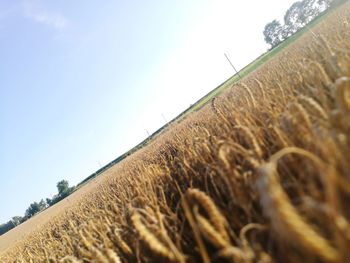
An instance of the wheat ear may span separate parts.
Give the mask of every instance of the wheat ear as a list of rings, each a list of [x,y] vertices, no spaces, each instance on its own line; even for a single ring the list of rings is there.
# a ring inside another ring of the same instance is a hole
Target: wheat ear
[[[59,261],[61,263],[82,263],[82,261],[73,256],[66,256]]]
[[[192,198],[196,200],[206,211],[208,215],[210,220],[214,226],[215,228],[226,241],[229,241],[229,237],[227,233],[226,228],[228,225],[226,218],[224,217],[210,197],[203,192],[197,189],[187,189],[187,194]]]
[[[348,112],[350,111],[350,77],[343,77],[338,79],[337,79],[335,83],[335,88],[334,95],[337,105],[340,109],[345,111]]]
[[[264,211],[270,218],[273,227],[277,228],[276,230],[282,233],[285,232],[289,238],[293,237],[298,243],[302,244],[311,251],[316,254],[324,260],[328,262],[332,262],[339,261],[340,256],[337,250],[331,246],[331,244],[324,238],[310,225],[306,221],[298,212],[291,203],[288,196],[284,191],[278,180],[277,165],[278,158],[279,158],[288,151],[284,150],[283,152],[278,152],[270,158],[270,162],[263,164],[258,170],[260,177],[258,184],[258,189],[259,193],[262,198],[262,204]]]
[[[161,242],[158,239],[152,232],[148,230],[146,226],[142,223],[140,214],[138,212],[134,212],[134,213],[131,218],[132,221],[134,226],[138,232],[140,236],[148,245],[153,251],[162,256],[169,259],[169,260],[174,261],[175,257],[173,253]]]

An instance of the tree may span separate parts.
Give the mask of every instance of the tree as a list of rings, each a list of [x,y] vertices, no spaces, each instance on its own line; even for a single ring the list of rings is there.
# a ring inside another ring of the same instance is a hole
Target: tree
[[[317,1],[318,5],[320,5],[323,9],[324,10],[325,10],[330,7],[333,3],[334,2],[336,2],[336,0],[319,0]]]
[[[40,211],[40,207],[39,203],[35,202],[31,204],[30,205],[26,211],[25,214],[26,217],[29,218],[33,216],[38,212]]]
[[[67,180],[62,180],[57,183],[58,195],[63,196],[61,195],[66,195],[69,191],[69,184]]]
[[[23,221],[23,217],[19,216],[14,216],[13,218],[12,216],[11,222],[12,222],[14,226],[16,226],[22,223]]]
[[[19,216],[14,216],[6,223],[0,225],[0,235],[1,235],[7,232],[23,222],[23,217]]]
[[[301,0],[293,3],[287,11],[284,17],[284,24],[282,25],[279,21],[275,20],[271,22],[266,25],[263,32],[265,40],[265,42],[269,44],[273,47],[280,43],[282,41],[289,37],[309,23],[327,9],[332,6],[337,2],[339,4],[347,0]]]
[[[8,222],[0,225],[0,235],[1,235],[7,232],[13,228],[15,227],[15,226],[11,220]]]
[[[263,32],[264,36],[265,42],[271,45],[271,47],[273,47],[280,43],[283,39],[283,29],[281,23],[277,20],[273,20],[272,22],[268,23],[265,27]]]
[[[70,187],[69,188],[69,184],[67,180],[62,180],[57,183],[58,194],[53,196],[52,199],[48,198],[46,198],[46,202],[48,206],[51,206],[55,204],[69,195],[73,192],[75,188],[74,186]]]
[[[46,198],[46,202],[48,206],[51,206],[52,204],[52,199],[48,198]]]
[[[70,194],[74,191],[75,187],[69,187],[69,184],[67,180],[61,180],[61,181],[57,183],[58,194],[53,196],[50,200],[50,198],[42,199],[38,202],[34,202],[29,206],[25,212],[25,216],[23,217],[19,216],[15,216],[11,218],[12,219],[7,222],[8,223],[0,224],[0,235],[1,235],[27,220],[39,212],[52,205],[53,205],[61,200]]]
[[[287,11],[284,17],[284,21],[288,34],[290,35],[294,33],[304,26],[306,22],[306,17],[303,8],[304,5],[302,0],[297,2],[293,3]]]
[[[308,23],[310,22],[319,15],[323,12],[328,8],[329,8],[331,1],[329,0],[303,0],[302,2],[302,6],[306,23]]]
[[[46,208],[46,203],[42,198],[41,201],[39,203],[37,202],[32,203],[28,208],[25,213],[25,217],[29,218],[33,216],[37,213]]]
[[[314,19],[324,11],[330,6],[331,0],[304,0],[293,3],[287,11],[284,17],[284,21],[287,34],[290,35],[296,32]]]
[[[48,205],[46,201],[47,200],[41,199],[39,203],[40,210],[43,210],[48,207]]]

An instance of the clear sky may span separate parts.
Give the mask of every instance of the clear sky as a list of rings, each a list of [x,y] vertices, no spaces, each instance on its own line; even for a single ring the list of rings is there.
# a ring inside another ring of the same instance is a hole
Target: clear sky
[[[146,129],[151,133],[165,124],[162,114],[169,120],[175,117],[192,104],[231,76],[233,72],[223,54],[228,54],[236,68],[240,69],[266,50],[268,46],[264,42],[262,32],[265,24],[276,18],[281,19],[293,0],[240,1],[230,0],[181,0],[177,1],[159,0],[112,0],[97,1],[75,0],[0,0],[0,222],[5,222],[15,215],[23,215],[30,203],[56,194],[56,183],[64,178],[72,184],[76,184],[147,137]]]

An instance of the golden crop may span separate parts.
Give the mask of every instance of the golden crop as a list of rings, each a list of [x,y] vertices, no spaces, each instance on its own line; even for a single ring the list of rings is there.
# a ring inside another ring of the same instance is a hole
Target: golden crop
[[[350,4],[346,4],[331,14],[314,28],[262,66],[196,112],[170,127],[150,144],[110,169],[112,175],[107,177],[91,191],[85,194],[72,206],[1,255],[0,262],[214,262],[348,262],[350,258],[350,26]]]

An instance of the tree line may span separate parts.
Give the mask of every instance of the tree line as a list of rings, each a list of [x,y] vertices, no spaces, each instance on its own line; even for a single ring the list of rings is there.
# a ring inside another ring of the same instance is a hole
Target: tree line
[[[303,1],[298,1],[292,4],[286,12],[282,23],[276,19],[266,25],[263,32],[265,41],[268,44],[273,48],[274,47],[292,35],[315,19],[318,16],[324,12],[330,7],[340,4],[342,2],[346,2],[343,0],[301,0]]]
[[[15,216],[11,218],[8,222],[0,225],[0,235],[1,235],[7,232],[13,228],[29,219],[39,212],[55,204],[69,195],[75,190],[75,186],[70,187],[68,181],[66,180],[62,180],[57,183],[57,187],[58,193],[51,198],[42,199],[38,202],[34,202],[30,204],[28,208],[26,210],[24,216]]]

